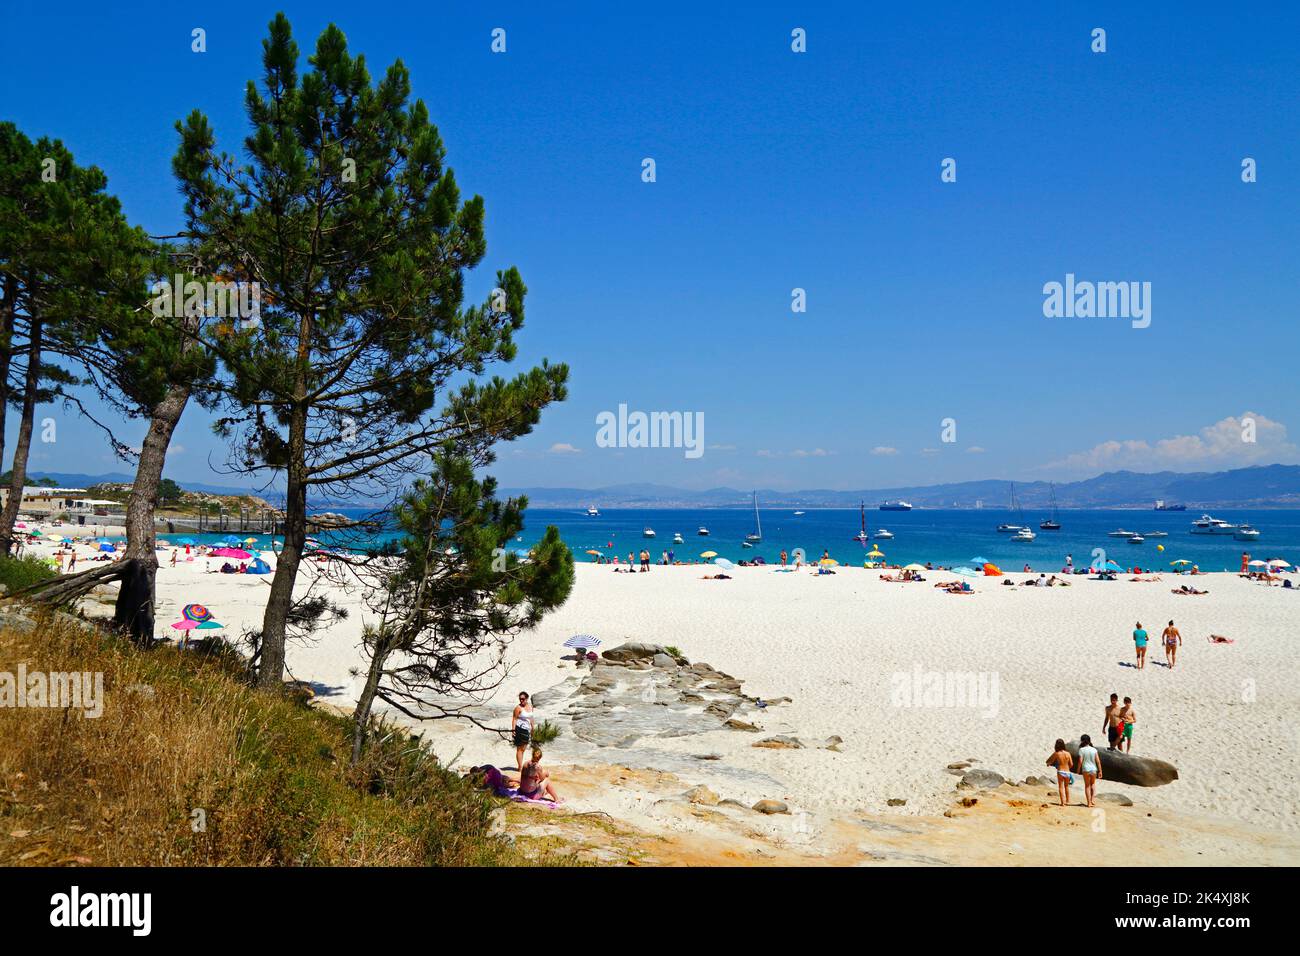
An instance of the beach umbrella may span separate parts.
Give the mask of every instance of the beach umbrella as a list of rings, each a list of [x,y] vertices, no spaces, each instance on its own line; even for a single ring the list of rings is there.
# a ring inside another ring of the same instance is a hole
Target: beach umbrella
[[[705,559],[711,559],[717,557],[717,552],[713,551],[705,551],[700,556]]]
[[[114,552],[115,550],[114,545],[108,542],[102,542],[99,547],[98,550],[102,552]]]
[[[995,564],[985,562],[982,569],[985,576],[1000,576],[1004,573]]]
[[[25,529],[28,527],[26,523],[22,522],[16,522],[14,526],[17,529]]]
[[[188,631],[196,629],[218,629],[224,626],[212,620],[210,620],[200,622],[188,619],[184,619],[171,625],[173,629]]]
[[[227,557],[241,560],[253,557],[251,553],[238,548],[226,547],[216,549],[211,552],[211,556],[216,557]]]
[[[258,539],[254,537],[251,537],[244,539],[243,543],[251,545],[257,543]]]
[[[212,614],[204,605],[196,603],[192,603],[185,606],[182,610],[182,615],[184,619],[197,623],[201,623],[212,619]]]
[[[1170,562],[1171,566],[1188,565],[1192,563],[1190,560],[1180,559]]]
[[[927,570],[924,566],[916,563],[912,563],[904,567],[903,570],[919,571],[923,571]]]
[[[715,566],[722,568],[724,570],[731,570],[737,566],[728,559],[722,558],[718,558],[713,561]]]
[[[1267,562],[1269,567],[1275,567],[1286,568],[1291,567],[1290,563],[1281,559],[1273,559]]]
[[[967,577],[979,577],[979,572],[969,567],[959,567],[954,569],[952,573]]]
[[[564,642],[563,646],[576,649],[585,649],[600,646],[601,641],[593,635],[585,634],[580,634],[572,637]]]
[[[884,553],[880,551],[876,548],[872,548],[874,549],[868,553],[868,557],[885,557]]]
[[[989,563],[987,558],[977,556],[969,559],[970,564],[975,565],[982,566]]]
[[[195,540],[191,538],[182,538],[178,539],[176,543],[183,546],[192,546],[195,544]]]
[[[834,559],[830,558],[824,558],[819,561],[819,564],[825,567],[832,567],[837,566],[839,562]]]
[[[589,555],[595,556],[599,556],[603,553],[594,549],[587,549],[585,553]]]
[[[1261,567],[1268,566],[1269,563],[1262,560],[1253,560],[1248,562],[1248,566],[1255,567]]]
[[[1103,570],[1118,572],[1122,572],[1126,570],[1113,560],[1108,560],[1103,567],[1095,564],[1088,569],[1093,572],[1099,572]]]

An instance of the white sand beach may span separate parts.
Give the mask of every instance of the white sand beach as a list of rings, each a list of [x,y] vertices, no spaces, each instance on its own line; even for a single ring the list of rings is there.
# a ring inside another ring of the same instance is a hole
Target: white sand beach
[[[599,766],[663,772],[684,786],[706,785],[719,795],[748,805],[765,798],[785,801],[792,816],[760,818],[763,826],[790,828],[796,819],[822,829],[862,814],[933,818],[953,806],[956,778],[946,766],[971,760],[1014,781],[1042,774],[1054,740],[1088,733],[1104,748],[1103,709],[1110,693],[1133,697],[1137,718],[1132,752],[1173,762],[1180,779],[1163,787],[1141,788],[1101,781],[1098,793],[1119,792],[1166,821],[1189,817],[1255,834],[1279,862],[1300,863],[1294,834],[1300,821],[1300,689],[1296,686],[1300,590],[1268,587],[1225,573],[1133,583],[1073,577],[1069,587],[1003,586],[1026,575],[973,579],[973,596],[948,595],[931,585],[952,575],[927,571],[925,583],[884,583],[874,570],[841,566],[834,575],[737,567],[731,580],[704,580],[705,566],[653,567],[649,573],[614,573],[611,567],[580,563],[573,597],[537,629],[514,640],[510,674],[476,714],[505,729],[518,690],[541,695],[536,717],[558,723],[562,735],[547,748],[559,790]],[[572,733],[581,669],[561,643],[578,632],[597,636],[606,650],[629,640],[669,645],[742,681],[745,695],[784,702],[736,715],[762,728],[756,733],[722,728],[679,736],[644,737],[627,746],[595,746]],[[259,625],[270,576],[207,574],[203,557],[171,567],[161,554],[158,619],[161,631],[192,600],[207,604],[229,633]],[[350,671],[365,665],[357,647],[365,613],[356,593],[337,592],[350,619],[289,650],[291,676],[314,684],[320,703],[350,708],[359,682]],[[663,793],[633,786],[570,786],[567,809],[606,812],[617,818],[678,831],[699,825],[694,816],[663,812]],[[428,736],[441,756],[459,766],[484,763],[513,768],[514,749],[493,733],[446,720],[429,722]],[[982,678],[985,696],[951,706],[906,698],[931,673]],[[1155,637],[1172,618],[1185,638],[1175,669],[1168,669]],[[1139,619],[1153,636],[1147,666],[1137,671],[1130,634]],[[797,737],[803,749],[767,749],[753,744],[774,734]],[[1210,592],[1204,596],[1174,596],[1170,589],[1189,581]],[[832,735],[843,738],[838,751],[817,746]],[[1086,827],[1086,808],[1063,809]],[[1034,804],[1056,801],[1036,785]],[[1233,644],[1211,644],[1210,633],[1228,636]]]

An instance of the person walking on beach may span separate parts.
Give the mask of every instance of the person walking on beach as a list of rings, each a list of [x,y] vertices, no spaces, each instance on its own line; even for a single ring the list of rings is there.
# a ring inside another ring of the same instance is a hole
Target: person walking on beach
[[[1121,713],[1122,725],[1122,748],[1125,753],[1131,752],[1131,746],[1135,719],[1135,713],[1130,696],[1125,698]]]
[[[534,711],[529,694],[525,692],[520,692],[517,705],[513,712],[511,726],[514,744],[516,748],[517,768],[521,773],[524,765],[523,755],[530,742]]]
[[[1242,574],[1248,573],[1248,569],[1250,557],[1249,553],[1243,552],[1242,554],[1240,572]]]
[[[1065,573],[1069,574],[1073,574],[1073,561],[1072,554],[1067,554],[1065,570]]]
[[[1143,628],[1140,621],[1136,623],[1133,636],[1136,652],[1136,665],[1137,669],[1144,669],[1145,659],[1148,642],[1148,634]]]
[[[1108,750],[1116,750],[1121,731],[1120,727],[1122,707],[1119,702],[1118,694],[1111,693],[1109,705],[1105,709],[1103,727],[1107,734]]]
[[[780,553],[780,562],[782,567],[786,567],[787,565],[788,556],[787,551],[783,549]]]
[[[1060,806],[1067,806],[1069,802],[1069,786],[1073,779],[1071,771],[1073,760],[1062,739],[1057,739],[1054,746],[1054,751],[1046,760],[1047,765],[1056,768]]]
[[[1171,669],[1175,666],[1177,649],[1181,644],[1181,634],[1175,626],[1174,621],[1170,620],[1162,635],[1166,658],[1167,666]]]
[[[70,561],[67,569],[70,574],[75,570],[77,556],[74,545],[71,551]]]
[[[1094,807],[1095,782],[1102,777],[1102,762],[1098,751],[1092,744],[1090,736],[1085,734],[1081,736],[1076,769],[1083,775],[1084,779],[1086,806],[1090,808]]]

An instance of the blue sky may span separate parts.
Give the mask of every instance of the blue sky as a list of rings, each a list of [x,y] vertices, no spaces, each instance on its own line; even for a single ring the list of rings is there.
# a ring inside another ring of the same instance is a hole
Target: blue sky
[[[1300,459],[1296,439],[1300,187],[1291,168],[1300,147],[1297,11],[1280,4],[1246,13],[1216,4],[1115,5],[1018,4],[989,11],[962,4],[880,6],[765,4],[712,13],[699,4],[571,5],[544,11],[525,4],[240,4],[61,4],[5,0],[3,114],[30,135],[60,136],[80,162],[100,165],[132,220],[161,235],[179,228],[181,204],[170,173],[175,121],[197,106],[211,118],[223,147],[235,151],[244,133],[243,84],[260,76],[260,44],[274,11],[284,8],[305,51],[332,20],[377,73],[400,56],[440,128],[463,191],[486,197],[489,253],[469,289],[482,298],[497,267],[518,264],[530,291],[519,360],[565,360],[573,370],[569,401],[548,411],[535,434],[504,449],[495,471],[506,485],[597,485],[640,480],[694,487],[865,487],[989,477],[1069,479],[1113,468],[1196,470]],[[624,402],[632,410],[702,412],[706,453],[690,459],[679,449],[597,448],[595,416]],[[1045,318],[1042,287],[1070,273],[1082,280],[1151,282],[1151,327],[1135,330],[1125,318]],[[125,471],[86,424],[54,408],[60,438],[35,450],[34,470]],[[170,476],[220,482],[208,467],[224,454],[196,408],[181,425]],[[1256,418],[1257,442],[1241,442],[1239,418]],[[207,53],[190,52],[192,28],[207,30]],[[1242,158],[1257,160],[1258,182],[1241,182]],[[957,182],[940,182],[940,161],[957,160]],[[791,52],[790,31],[807,30],[807,53]],[[507,53],[490,52],[494,27],[506,29]],[[1090,51],[1092,28],[1106,29],[1106,53]],[[942,419],[956,419],[956,443],[940,442]],[[806,289],[807,312],[790,311],[793,288]],[[641,182],[643,158],[655,159],[657,182]]]

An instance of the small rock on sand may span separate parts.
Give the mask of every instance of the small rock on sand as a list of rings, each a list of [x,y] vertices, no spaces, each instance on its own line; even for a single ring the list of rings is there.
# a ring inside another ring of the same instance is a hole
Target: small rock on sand
[[[778,735],[755,742],[752,746],[757,747],[773,749],[803,749],[804,745],[795,737],[783,735]]]
[[[1120,806],[1133,806],[1133,801],[1127,796],[1123,794],[1111,792],[1096,794],[1094,798],[1096,802],[1108,803]]]
[[[841,746],[843,742],[842,738],[837,735],[832,735],[824,740],[820,745],[820,748],[834,752],[841,752]]]
[[[789,814],[788,806],[782,801],[771,799],[763,799],[755,803],[751,809],[764,814]]]
[[[907,803],[906,799],[900,798],[890,798],[886,800],[887,806],[894,807],[903,806]]]
[[[958,788],[969,789],[967,788],[989,789],[1001,786],[1005,781],[1001,775],[995,772],[984,769],[974,769],[966,772],[958,784]]]
[[[761,728],[736,718],[731,718],[725,721],[724,726],[730,729],[751,732],[759,732]]]
[[[705,785],[699,785],[685,792],[683,796],[687,801],[693,804],[699,804],[707,806],[715,806],[719,804],[720,800],[718,795]]]

